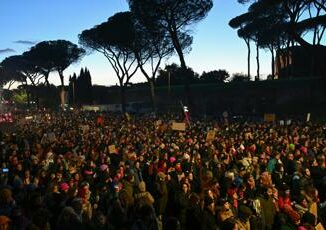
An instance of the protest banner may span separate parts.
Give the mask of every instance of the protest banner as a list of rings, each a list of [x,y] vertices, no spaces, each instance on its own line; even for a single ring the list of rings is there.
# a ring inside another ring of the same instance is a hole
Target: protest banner
[[[267,122],[274,122],[275,121],[276,115],[274,114],[264,114],[264,121]]]
[[[172,130],[181,131],[185,131],[186,129],[186,124],[184,123],[173,122],[172,125]]]

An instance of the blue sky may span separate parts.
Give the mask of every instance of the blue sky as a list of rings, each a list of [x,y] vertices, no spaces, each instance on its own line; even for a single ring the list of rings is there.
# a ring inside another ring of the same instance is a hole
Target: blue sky
[[[0,61],[9,56],[14,55],[18,55],[27,50],[32,46],[29,42],[37,42],[48,40],[65,39],[78,44],[78,34],[85,29],[89,29],[95,25],[105,21],[115,13],[128,10],[128,6],[125,0],[5,0],[0,0]],[[246,12],[246,6],[239,5],[236,0],[214,0],[214,6],[207,18],[192,27],[194,39],[191,52],[186,55],[186,64],[200,74],[204,71],[208,71],[220,69],[226,69],[230,74],[242,72],[247,73],[247,50],[244,41],[237,37],[236,31],[229,27],[228,23],[230,19],[242,13]],[[100,54],[92,53],[85,57],[78,63],[74,64],[65,71],[66,83],[69,75],[75,72],[79,73],[81,67],[87,67],[91,72],[93,84],[104,85],[113,85],[117,83],[117,79],[107,60]],[[270,63],[271,61],[269,52],[260,50],[261,62],[261,70],[262,78],[266,77],[271,71]],[[255,53],[255,47],[252,45],[251,75],[254,76],[256,72]],[[178,57],[173,57],[168,60],[163,61],[162,68],[166,64],[170,64],[174,62],[179,64]],[[57,74],[50,75],[50,83],[59,84],[59,78]],[[146,81],[139,72],[132,81],[135,82]]]

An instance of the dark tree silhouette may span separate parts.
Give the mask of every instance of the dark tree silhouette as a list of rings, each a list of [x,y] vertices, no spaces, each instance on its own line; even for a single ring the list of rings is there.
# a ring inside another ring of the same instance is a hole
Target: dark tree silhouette
[[[44,76],[45,82],[48,86],[50,85],[49,80],[48,80],[50,72],[54,71],[55,65],[55,64],[52,59],[52,54],[54,51],[52,46],[50,46],[48,42],[40,42],[34,46],[28,51],[24,53],[24,57],[25,56],[39,68],[40,73]]]
[[[24,81],[27,85],[27,79],[28,79],[34,87],[36,85],[36,81],[39,76],[39,69],[23,55],[15,55],[6,58],[2,61],[1,66],[10,73],[19,73],[25,76]]]
[[[223,83],[230,77],[229,73],[225,70],[215,70],[213,71],[205,72],[204,71],[200,77],[200,82],[203,83]]]
[[[213,6],[213,0],[204,0],[200,1],[194,0],[169,0],[165,1],[153,0],[128,0],[130,9],[142,22],[147,27],[152,30],[162,30],[169,34],[169,36],[179,57],[181,67],[187,76],[187,67],[184,56],[184,53],[187,47],[183,47],[181,41],[182,40],[190,36],[188,32],[189,26],[205,18]],[[185,83],[187,100],[190,100],[189,82],[187,77]]]
[[[251,51],[250,47],[251,35],[250,33],[245,33],[240,29],[243,29],[252,19],[253,15],[248,13],[245,13],[230,20],[229,24],[232,28],[237,29],[238,29],[238,36],[243,39],[244,39],[245,42],[247,47],[247,76],[251,77],[250,76],[251,74],[250,71],[250,61]]]
[[[246,82],[250,81],[250,77],[248,77],[248,76],[241,73],[236,73],[234,74],[233,74],[230,82]]]
[[[13,84],[13,83],[18,82],[25,82],[26,77],[22,74],[21,73],[16,71],[12,71],[1,66],[1,62],[0,65],[0,83],[1,87],[2,87],[7,84],[8,84],[8,90],[10,89]]]
[[[156,82],[158,86],[162,86],[183,85],[185,81],[185,80],[188,76],[188,79],[191,84],[195,84],[199,83],[199,78],[198,74],[194,72],[191,68],[187,68],[186,75],[185,74],[184,70],[179,66],[174,63],[170,65],[166,65],[164,69],[160,69],[159,72]]]
[[[130,20],[124,20],[129,17],[129,12],[121,12],[123,13],[118,13],[109,18],[107,21],[88,30],[84,30],[79,36],[79,42],[84,46],[101,53],[107,58],[115,72],[119,81],[122,109],[124,113],[126,108],[125,95],[125,90],[129,83],[131,78],[136,72],[138,68],[137,60],[133,51],[135,47],[135,37],[133,24],[130,23]]]
[[[22,55],[16,55],[5,58],[2,62],[1,65],[9,75],[10,76],[15,78],[12,80],[17,80],[17,78],[25,85],[26,89],[27,89],[28,84],[28,80],[29,80],[34,88],[38,84],[37,79],[39,76],[39,71],[38,67],[33,64],[35,63],[30,62],[26,56]],[[27,90],[28,103],[29,105],[30,103],[30,97],[32,92],[31,90]]]
[[[238,35],[249,35],[256,44],[258,55],[258,48],[270,49],[272,57],[272,77],[273,79],[275,74],[274,67],[274,51],[281,53],[287,60],[282,61],[289,64],[290,51],[292,47],[298,44],[305,48],[307,51],[311,50],[311,45],[320,45],[325,31],[326,19],[326,6],[325,8],[326,0],[276,0],[272,1],[268,0],[261,0],[257,1],[251,0],[238,0],[240,4],[252,3],[248,9],[248,12],[241,15],[231,20],[229,24],[234,28],[238,28]],[[313,69],[314,58],[312,54],[311,60]],[[306,34],[313,32],[313,36],[306,36]],[[288,73],[291,69],[290,68],[286,68]],[[257,65],[259,60],[257,55]],[[312,39],[309,43],[308,39]]]
[[[31,59],[36,61],[36,63],[40,63],[40,66],[42,66],[43,71],[47,73],[52,70],[57,71],[59,75],[61,83],[61,93],[65,92],[64,91],[64,76],[63,71],[67,68],[73,63],[81,59],[85,53],[84,49],[78,47],[77,45],[65,40],[56,40],[52,41],[45,41],[38,43],[35,47],[31,49],[31,53],[26,55],[31,57]],[[40,60],[44,58],[44,62]],[[62,104],[63,107],[63,101]]]
[[[273,0],[275,1],[267,0],[263,0],[257,1],[251,0],[243,1],[239,0],[240,3],[246,2],[253,2],[252,5],[256,5],[256,8],[265,8],[265,12],[266,11],[274,12],[272,11],[278,8],[276,13],[283,12],[283,17],[286,18],[282,26],[283,31],[287,33],[291,43],[296,42],[302,46],[308,47],[308,46],[320,43],[324,34],[326,23],[326,0]],[[312,32],[314,33],[312,37],[312,42],[306,41],[310,37],[305,36],[305,32]]]
[[[157,30],[151,30],[147,27],[142,24],[142,20],[137,19],[134,15],[130,12],[128,17],[134,25],[135,33],[135,46],[134,52],[140,69],[142,73],[145,77],[149,85],[151,98],[152,106],[153,111],[156,111],[155,88],[155,81],[162,59],[171,56],[174,52],[174,48],[172,42],[167,33],[163,30],[155,29]],[[182,46],[189,46],[191,43],[191,39],[186,39],[190,37],[185,37],[185,39],[181,41]]]
[[[82,67],[80,74],[76,79],[75,82],[75,86],[76,102],[79,104],[91,104],[92,100],[92,89],[91,76],[89,71],[86,67],[85,70]],[[76,74],[72,77],[75,78]]]

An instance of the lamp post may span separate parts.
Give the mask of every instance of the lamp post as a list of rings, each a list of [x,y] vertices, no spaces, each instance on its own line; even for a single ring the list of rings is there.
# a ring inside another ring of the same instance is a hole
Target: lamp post
[[[73,106],[75,106],[75,80],[73,80],[72,83],[73,99]]]

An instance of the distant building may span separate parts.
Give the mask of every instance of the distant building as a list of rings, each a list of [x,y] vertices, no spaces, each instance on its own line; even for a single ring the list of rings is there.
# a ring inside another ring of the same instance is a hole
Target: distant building
[[[276,78],[326,78],[326,46],[317,45],[308,47],[296,46],[290,47],[289,50],[283,49],[279,51],[276,57],[275,66]]]

